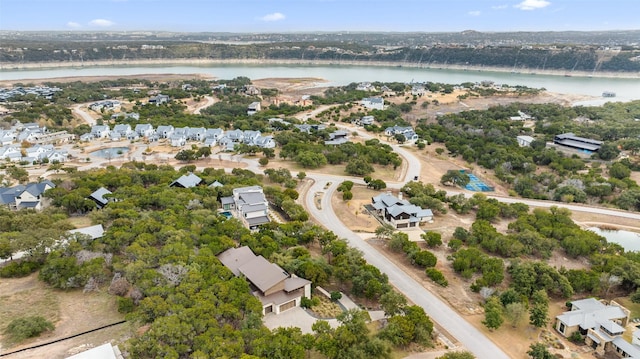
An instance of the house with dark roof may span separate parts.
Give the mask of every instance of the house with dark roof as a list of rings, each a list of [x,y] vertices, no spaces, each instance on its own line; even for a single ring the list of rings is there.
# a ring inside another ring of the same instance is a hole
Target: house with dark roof
[[[95,202],[98,209],[101,209],[106,206],[111,199],[109,198],[105,198],[104,196],[112,194],[112,192],[107,189],[103,187],[101,187],[95,191],[86,198]]]
[[[594,152],[598,151],[603,143],[602,141],[595,140],[587,138],[579,137],[572,133],[563,133],[565,134],[556,135],[553,140],[554,144],[570,148],[581,151],[590,152]]]
[[[348,135],[349,137],[349,132],[348,132],[344,130],[337,130],[329,134],[329,139],[325,141],[324,142],[325,145],[339,145],[344,143],[349,142]]]
[[[202,179],[196,175],[190,172],[189,174],[185,175],[183,175],[179,178],[171,183],[169,187],[172,187],[191,188],[196,186],[203,182],[203,179]]]
[[[51,181],[46,180],[38,183],[32,183],[25,185],[21,185],[5,188],[0,188],[0,204],[7,206],[10,210],[29,209],[40,210],[45,207],[48,203],[47,199],[43,195],[47,190],[56,187]]]
[[[630,311],[615,301],[611,301],[607,304],[594,298],[588,298],[580,300],[571,301],[570,310],[556,317],[555,329],[565,337],[569,337],[576,332],[580,333],[584,338],[586,344],[595,350],[596,354],[603,356],[607,353],[614,353],[622,358],[635,358],[640,359],[640,346],[628,342],[622,337],[625,332],[625,328],[629,322]]]
[[[397,229],[412,228],[418,227],[421,223],[433,221],[433,212],[429,209],[424,209],[409,202],[403,199],[398,198],[388,193],[384,193],[372,198],[372,206],[379,217],[385,222]]]
[[[259,225],[267,223],[270,221],[268,214],[268,202],[264,195],[262,187],[258,186],[251,186],[232,189],[233,195],[229,197],[221,197],[222,208],[226,210],[234,210],[236,218],[240,219],[248,228],[253,230],[257,229]]]
[[[278,314],[294,307],[300,306],[303,297],[311,299],[311,282],[307,280],[288,273],[276,264],[271,263],[261,256],[256,256],[249,247],[230,248],[218,256],[219,261],[236,276],[244,276],[250,284],[253,295],[259,299],[263,308],[263,315],[271,313]]]

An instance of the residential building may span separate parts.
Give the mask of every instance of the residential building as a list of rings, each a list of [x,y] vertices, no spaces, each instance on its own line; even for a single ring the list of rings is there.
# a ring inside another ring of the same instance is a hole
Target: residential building
[[[157,128],[156,132],[160,138],[170,138],[174,131],[174,127],[171,125],[162,125]]]
[[[221,200],[223,209],[230,210],[235,210],[236,217],[242,221],[249,229],[256,229],[260,225],[269,222],[268,211],[268,202],[264,195],[262,187],[258,186],[234,188],[232,197],[222,197]],[[230,200],[233,200],[233,205],[230,204]]]
[[[243,142],[246,144],[253,145],[255,141],[255,140],[261,136],[261,132],[256,130],[257,131],[251,130],[245,130],[243,133]]]
[[[50,181],[46,180],[38,183],[32,183],[25,185],[20,185],[12,187],[0,188],[0,205],[6,205],[10,210],[29,209],[40,210],[46,206],[49,202],[43,195],[48,189],[55,188],[55,184]]]
[[[248,246],[236,248],[231,248],[217,256],[220,262],[236,276],[243,276],[249,282],[253,295],[259,299],[263,308],[263,315],[271,313],[278,314],[289,309],[300,306],[302,298],[311,298],[311,282],[307,280],[288,273],[277,264],[271,263],[261,256],[256,256]]]
[[[515,121],[524,121],[533,119],[533,117],[521,111],[518,111],[518,116],[512,116],[511,115],[510,120]]]
[[[99,139],[108,137],[110,132],[110,129],[108,125],[93,125],[91,129],[91,133],[94,138]]]
[[[123,359],[124,357],[121,352],[118,346],[115,346],[110,343],[107,343],[102,345],[95,347],[79,353],[68,357],[65,359]]]
[[[400,134],[404,136],[406,141],[411,142],[418,141],[419,137],[415,132],[413,128],[409,126],[405,127],[396,125],[395,126],[386,128],[384,132],[387,137],[395,136]]]
[[[363,98],[360,103],[362,106],[368,109],[372,109],[383,110],[384,108],[384,102],[383,98],[377,97],[372,97],[370,98]]]
[[[170,186],[171,187],[192,188],[202,183],[204,179],[202,179],[196,175],[190,172],[186,175],[183,175],[179,178],[171,183]]]
[[[607,353],[614,353],[622,358],[635,358],[640,359],[640,347],[628,342],[622,338],[626,326],[629,322],[630,311],[613,300],[607,304],[594,298],[588,298],[570,302],[570,311],[557,315],[554,327],[559,333],[566,337],[570,337],[573,333],[578,332],[585,337],[585,343],[595,350],[596,354],[603,356]]]
[[[520,147],[529,147],[534,140],[535,140],[533,137],[525,135],[519,135],[521,136],[517,136],[517,141]]]
[[[325,141],[324,142],[325,145],[339,145],[344,143],[349,142],[348,135],[349,137],[349,132],[348,132],[344,130],[337,130],[329,134],[329,139]]]
[[[167,95],[158,94],[158,95],[150,97],[148,102],[150,103],[148,104],[154,104],[158,106],[159,105],[164,104],[169,102],[170,100],[169,96]]]
[[[103,187],[100,187],[86,198],[95,202],[98,209],[102,209],[103,208],[107,205],[109,201],[112,201],[112,199],[107,197],[106,199],[105,196],[110,195],[113,193],[107,189]]]
[[[98,224],[98,225],[91,226],[70,230],[69,233],[73,235],[74,234],[78,234],[86,236],[92,240],[98,239],[103,237],[105,232],[104,228],[103,228],[102,224]]]
[[[424,86],[422,85],[412,85],[411,94],[411,95],[420,97],[426,94],[426,90]]]
[[[276,144],[272,136],[260,136],[255,139],[254,138],[253,144],[261,148],[275,148]]]
[[[247,106],[247,115],[252,115],[260,111],[261,110],[261,106],[260,102],[253,102]]]
[[[372,205],[377,215],[381,217],[383,221],[391,225],[397,229],[418,227],[421,223],[433,221],[433,212],[429,209],[424,209],[418,206],[414,205],[407,201],[396,197],[389,193],[385,193],[372,198]]]
[[[134,131],[141,137],[143,137],[147,138],[151,137],[155,134],[155,130],[151,124],[137,124],[135,127]]]
[[[594,152],[598,151],[603,143],[602,141],[579,137],[572,133],[563,133],[565,134],[556,135],[553,140],[553,143],[562,146],[567,147],[581,151],[590,152]]]
[[[369,82],[361,82],[356,86],[356,90],[361,91],[376,91],[376,88]]]
[[[359,121],[359,125],[365,126],[374,124],[375,119],[374,116],[363,116]]]
[[[130,124],[119,124],[115,125],[109,136],[111,140],[116,141],[128,138],[131,133],[133,132],[132,128]]]

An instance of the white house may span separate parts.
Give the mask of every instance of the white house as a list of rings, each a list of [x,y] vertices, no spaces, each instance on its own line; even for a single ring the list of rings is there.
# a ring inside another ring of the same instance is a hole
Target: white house
[[[234,188],[232,197],[225,197],[221,198],[222,203],[233,200],[233,209],[235,209],[236,217],[242,221],[248,228],[254,230],[260,225],[269,222],[268,211],[268,203],[264,195],[262,187],[258,186]]]
[[[145,137],[147,138],[152,136],[155,134],[155,130],[151,124],[137,124],[135,127],[134,131],[141,137]]]
[[[531,145],[531,143],[535,140],[533,137],[525,135],[521,135],[517,136],[517,141],[520,147],[527,147]]]
[[[275,148],[276,144],[272,136],[259,136],[259,137],[255,139],[253,143],[257,146],[261,148]]]
[[[160,127],[159,125],[156,131],[156,132],[160,138],[168,138],[172,135],[174,131],[174,127],[171,125],[161,125]]]
[[[372,198],[372,206],[376,212],[383,220],[397,229],[418,227],[421,223],[433,221],[433,212],[429,209],[424,209],[418,206],[414,205],[407,201],[396,197],[388,193],[385,193]]]
[[[107,125],[93,125],[91,129],[91,133],[94,138],[99,139],[105,138],[109,136],[110,130],[109,126]]]
[[[360,103],[363,106],[368,109],[372,109],[383,110],[384,108],[384,101],[382,98],[378,97],[372,97],[370,98],[363,98]]]
[[[261,109],[261,103],[259,102],[253,102],[247,106],[247,115],[252,115],[260,111]]]

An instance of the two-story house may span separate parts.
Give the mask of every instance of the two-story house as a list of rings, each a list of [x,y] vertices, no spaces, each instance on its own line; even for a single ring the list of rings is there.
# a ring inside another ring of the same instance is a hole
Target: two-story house
[[[302,298],[311,298],[311,282],[307,280],[288,273],[277,264],[271,263],[261,256],[256,256],[248,246],[236,248],[231,248],[218,255],[219,261],[236,276],[243,276],[249,282],[253,295],[259,299],[263,308],[263,315],[271,313],[278,314],[288,309],[300,306]]]
[[[418,227],[421,223],[433,221],[433,212],[429,209],[424,209],[418,206],[414,205],[407,201],[396,197],[388,193],[385,193],[372,198],[372,206],[378,215],[387,223],[398,229]]]

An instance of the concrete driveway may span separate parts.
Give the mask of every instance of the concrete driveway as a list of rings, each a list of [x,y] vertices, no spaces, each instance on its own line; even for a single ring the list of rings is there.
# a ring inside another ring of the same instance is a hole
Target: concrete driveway
[[[319,319],[312,316],[301,307],[295,307],[278,314],[270,313],[264,316],[263,321],[266,327],[272,330],[281,327],[297,327],[301,329],[304,334],[313,334],[312,325]],[[329,323],[332,328],[336,328],[339,326],[339,322],[335,319],[324,319]]]

